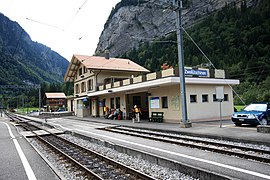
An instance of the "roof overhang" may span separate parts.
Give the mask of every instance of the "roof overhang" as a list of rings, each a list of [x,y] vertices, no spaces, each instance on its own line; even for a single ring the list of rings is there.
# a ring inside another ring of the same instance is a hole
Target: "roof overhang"
[[[108,89],[100,91],[92,92],[86,95],[90,96],[88,97],[105,95],[113,93],[126,92],[128,93],[145,91],[151,89],[167,86],[180,84],[180,78],[178,77],[166,77],[168,78],[163,78],[150,81],[142,82],[143,83],[132,84],[120,87]],[[224,79],[202,78],[191,78],[187,77],[185,78],[186,84],[199,84],[218,85],[238,85],[240,80]]]
[[[47,99],[66,99],[66,97],[65,93],[45,93],[46,100]]]
[[[76,71],[77,71],[81,63],[75,56],[73,56],[67,70],[65,75],[64,78],[64,82],[73,82],[75,78]]]
[[[64,81],[67,82],[73,82],[75,79],[76,72],[77,72],[81,64],[81,63],[88,69],[95,71],[95,70],[104,71],[126,72],[142,73],[144,74],[150,72],[150,71],[143,67],[128,59],[114,58],[110,58],[110,60],[108,60],[103,57],[95,56],[77,55],[73,55],[68,67],[68,68],[64,77]]]

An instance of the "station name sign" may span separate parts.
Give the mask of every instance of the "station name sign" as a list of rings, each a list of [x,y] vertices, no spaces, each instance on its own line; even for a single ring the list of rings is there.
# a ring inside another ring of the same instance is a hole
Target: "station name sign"
[[[208,71],[206,70],[201,70],[189,69],[185,69],[185,73],[184,71],[185,75],[191,75],[202,76],[207,77],[208,75]]]

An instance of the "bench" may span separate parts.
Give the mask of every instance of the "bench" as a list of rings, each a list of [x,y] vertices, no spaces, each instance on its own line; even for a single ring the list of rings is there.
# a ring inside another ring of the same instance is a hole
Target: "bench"
[[[151,117],[149,117],[149,122],[159,122],[159,123],[163,122],[163,118],[164,112],[151,112]]]

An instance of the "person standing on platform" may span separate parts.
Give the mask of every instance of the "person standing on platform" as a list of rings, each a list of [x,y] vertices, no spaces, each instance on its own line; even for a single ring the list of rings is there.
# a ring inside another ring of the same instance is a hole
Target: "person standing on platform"
[[[140,122],[140,116],[141,112],[139,106],[138,108],[136,104],[134,107],[135,115],[135,117],[138,123]]]
[[[109,115],[109,108],[106,106],[103,107],[104,114],[104,118],[107,119]]]

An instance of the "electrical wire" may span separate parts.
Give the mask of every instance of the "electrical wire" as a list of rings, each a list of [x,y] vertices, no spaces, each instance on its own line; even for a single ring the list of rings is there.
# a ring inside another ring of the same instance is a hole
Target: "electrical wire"
[[[63,30],[63,29],[57,26],[46,23],[39,21],[31,19],[27,17],[26,16],[26,20],[30,21],[41,24],[47,26],[59,29]]]
[[[77,15],[81,10],[88,0],[85,0],[81,6],[79,7],[77,11],[71,19],[64,28],[64,30],[68,28],[69,26],[73,21]]]
[[[78,9],[75,14],[74,14],[70,20],[64,27],[62,30],[62,32],[66,31],[66,30],[70,25],[81,10],[85,4],[86,4],[88,0],[85,0],[82,4]],[[49,47],[45,52],[44,55],[44,57],[47,61],[47,56],[46,56],[50,49]],[[59,40],[61,37],[61,35],[60,35],[53,44],[55,44],[58,40],[59,42]]]
[[[210,65],[215,69],[217,69],[210,59],[208,57],[198,45],[189,34],[183,27],[183,26],[181,27],[182,29],[188,37],[198,49],[207,60]],[[246,104],[240,96],[233,88],[229,83],[228,84],[226,78],[225,81],[227,84],[232,90],[244,105],[246,105]],[[143,34],[144,34],[153,30],[154,29],[151,29],[147,31],[136,35],[137,36]],[[161,5],[159,4],[158,4],[154,2],[155,5]],[[169,33],[168,32],[166,33],[165,34],[165,35]],[[150,0],[148,3],[151,2]],[[169,34],[171,32],[170,30]],[[160,1],[162,0],[158,0]],[[169,7],[171,7],[170,5]],[[176,21],[176,18],[175,19]]]
[[[189,34],[185,29],[186,28],[181,27],[181,28],[193,43],[203,55],[214,69],[216,69],[216,68],[212,62],[208,57],[202,50],[198,45]],[[244,105],[246,105],[246,104],[240,96],[233,88],[229,83],[228,84],[226,79],[224,79],[227,84],[232,90]]]

